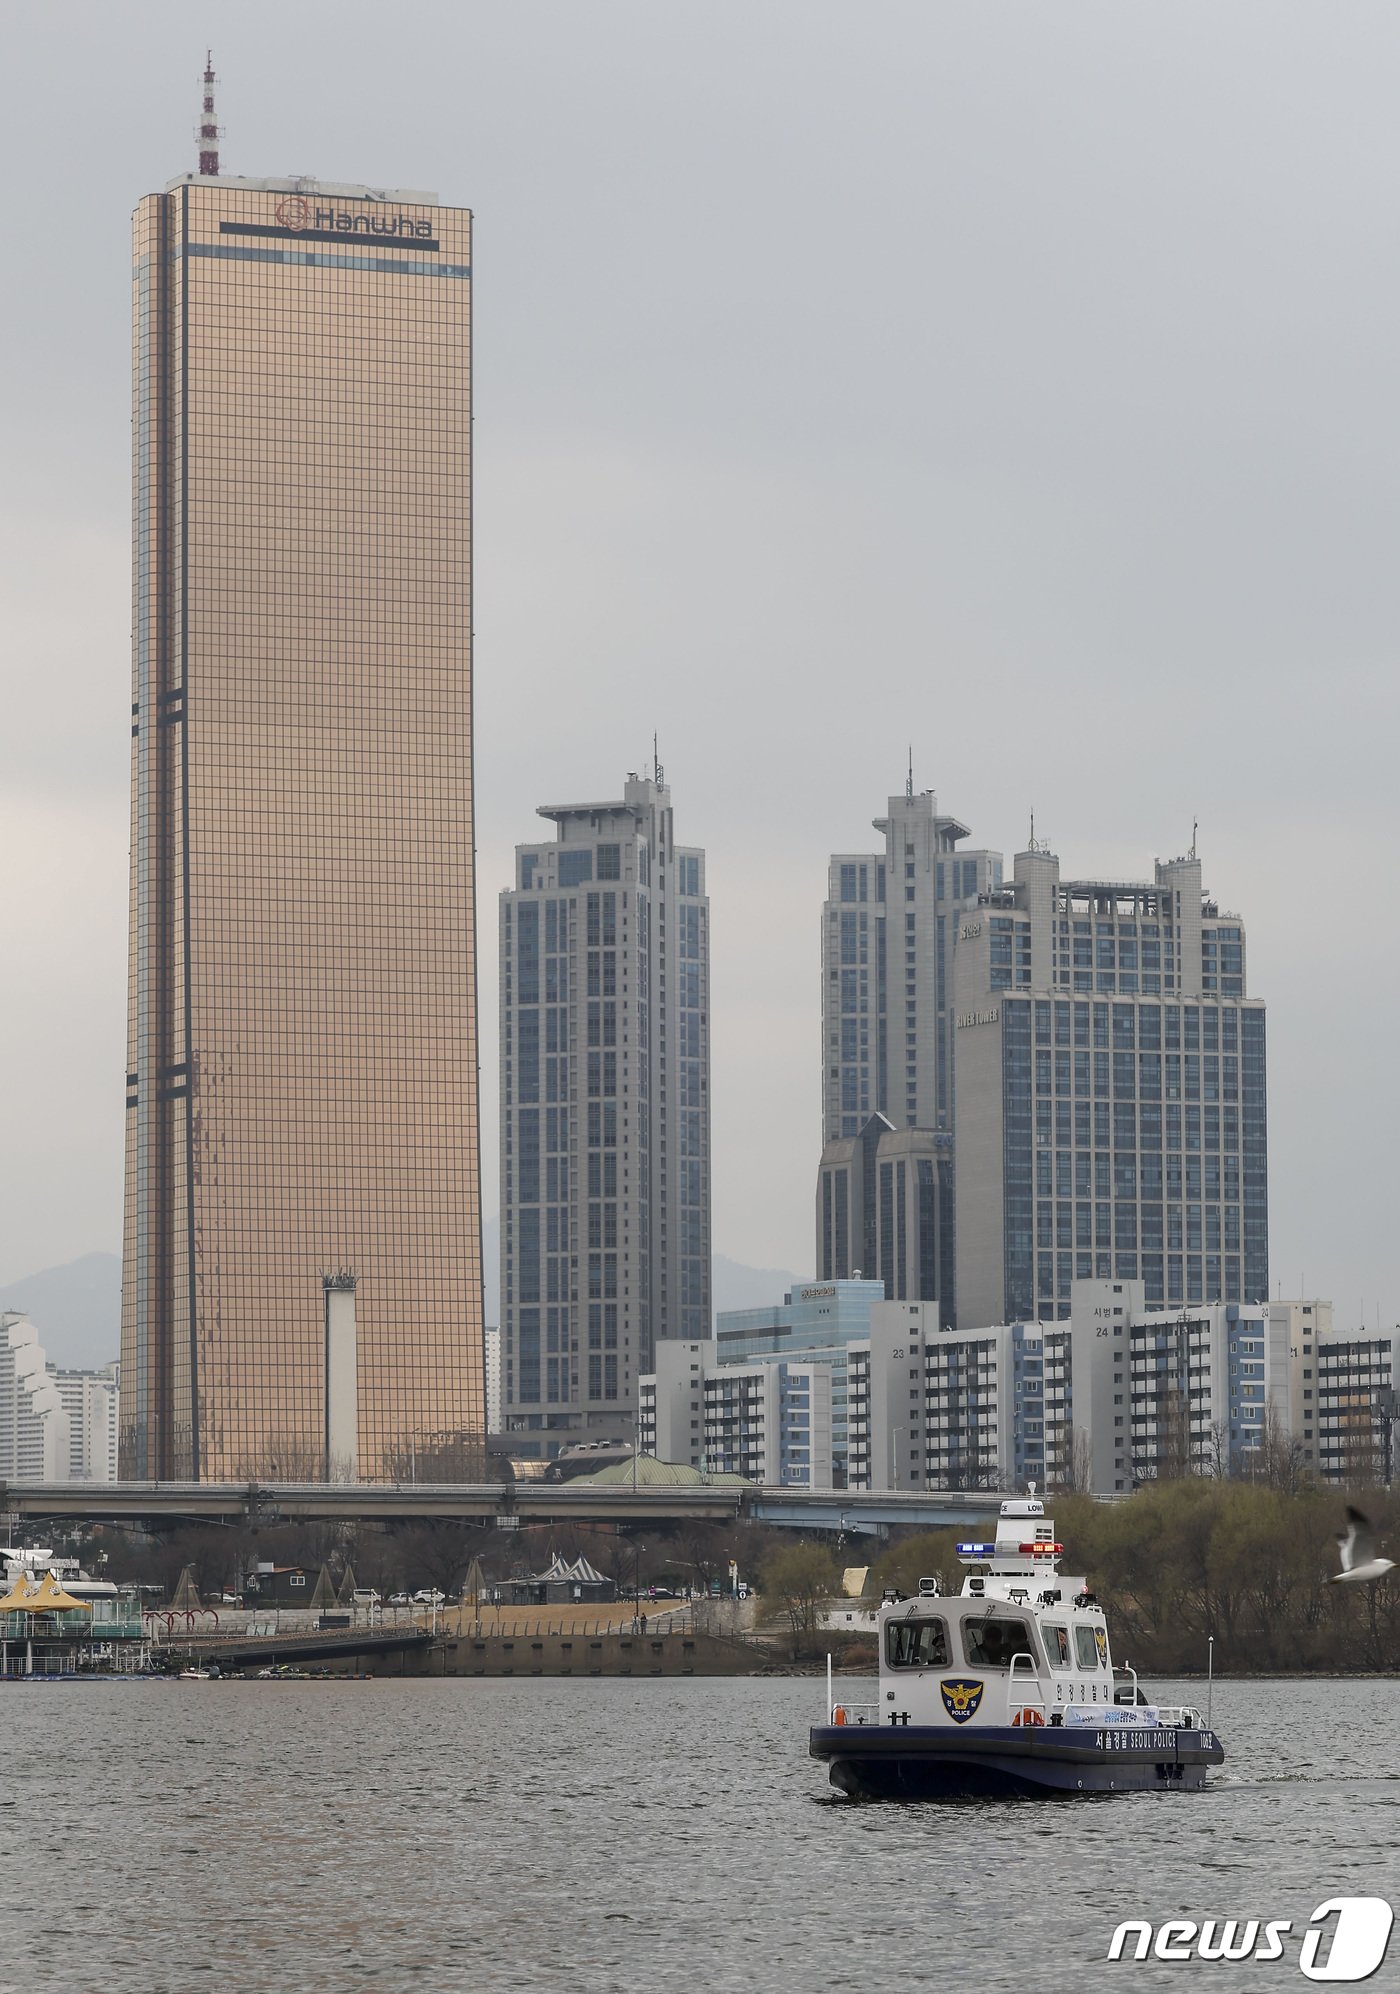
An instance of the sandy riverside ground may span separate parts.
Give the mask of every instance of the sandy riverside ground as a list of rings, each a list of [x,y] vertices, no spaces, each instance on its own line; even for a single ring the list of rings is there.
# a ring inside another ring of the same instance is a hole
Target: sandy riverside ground
[[[558,1604],[543,1606],[494,1606],[483,1602],[479,1610],[469,1606],[439,1608],[438,1632],[457,1635],[480,1633],[526,1636],[547,1633],[588,1635],[633,1632],[633,1607],[630,1599],[604,1603]],[[643,1601],[638,1605],[638,1613],[646,1616],[648,1633],[691,1630],[690,1604],[680,1601]],[[432,1616],[415,1609],[415,1617],[430,1621]]]
[[[469,1605],[439,1609],[438,1631],[456,1635],[475,1633],[478,1623],[483,1634],[523,1635],[554,1632],[568,1634],[626,1634],[634,1631],[634,1604],[630,1598],[607,1603],[562,1604],[518,1607],[482,1605],[479,1611]],[[753,1619],[753,1601],[687,1601],[642,1598],[635,1611],[646,1616],[648,1633],[697,1632],[733,1636],[749,1632]]]

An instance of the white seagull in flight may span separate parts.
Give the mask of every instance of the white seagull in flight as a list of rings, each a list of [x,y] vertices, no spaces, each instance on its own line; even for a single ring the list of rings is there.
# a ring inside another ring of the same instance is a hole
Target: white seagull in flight
[[[1376,1556],[1373,1526],[1361,1511],[1349,1505],[1346,1511],[1348,1530],[1337,1535],[1342,1570],[1330,1578],[1329,1583],[1369,1583],[1378,1580],[1395,1567],[1395,1561]]]

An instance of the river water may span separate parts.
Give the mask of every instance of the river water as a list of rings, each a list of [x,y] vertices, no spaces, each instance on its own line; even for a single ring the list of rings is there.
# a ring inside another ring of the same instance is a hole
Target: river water
[[[5,1942],[0,1949],[2,1993],[169,1994],[207,1987],[228,1994],[524,1990],[901,1994],[906,1990],[1067,1990],[1114,1984],[1303,1989],[1294,1935],[1278,1964],[1105,1963],[1110,1936],[1122,1918],[1291,1918],[1296,1936],[1330,1895],[1380,1895],[1400,1909],[1400,1683],[1217,1683],[1213,1717],[1230,1755],[1207,1792],[1050,1801],[865,1806],[834,1796],[806,1750],[806,1729],[824,1710],[824,1684],[814,1680],[606,1680],[15,1684],[0,1691],[7,1752],[0,1813]],[[1400,1988],[1400,1931],[1369,1987]]]

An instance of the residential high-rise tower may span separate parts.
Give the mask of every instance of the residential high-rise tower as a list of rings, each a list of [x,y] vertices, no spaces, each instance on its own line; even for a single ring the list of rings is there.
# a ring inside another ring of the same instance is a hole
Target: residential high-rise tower
[[[1265,1006],[1247,995],[1244,922],[1204,892],[1196,853],[1157,864],[1151,881],[1061,880],[1058,858],[1038,844],[1015,857],[1013,881],[988,895],[960,925],[953,975],[956,1123],[957,1312],[959,1326],[1067,1317],[1075,1281],[1141,1282],[1146,1307],[1268,1301]]]
[[[538,813],[557,826],[557,839],[517,847],[515,886],[501,895],[502,1413],[520,1453],[547,1456],[580,1435],[632,1437],[639,1375],[651,1371],[657,1341],[710,1335],[709,935],[703,852],[675,845],[670,794],[658,768],[652,777],[629,776],[622,801],[543,806]]]
[[[923,1129],[936,1135],[939,1167],[938,1295],[950,1320],[956,1284],[953,1179],[954,1078],[950,1040],[951,962],[961,915],[1002,880],[1001,856],[990,850],[959,850],[970,829],[939,810],[934,792],[914,793],[912,775],[903,795],[889,798],[886,815],[873,823],[884,838],[883,852],[832,856],[822,922],[823,1145],[821,1186],[848,1152],[830,1147],[861,1136],[873,1114],[882,1114],[895,1130]],[[820,1189],[815,1264],[824,1268],[831,1251],[831,1228],[823,1224]]]
[[[121,1391],[121,1472],[140,1477],[310,1476],[327,1472],[325,1278],[354,1275],[358,1458],[337,1472],[463,1477],[484,1435],[476,1048],[471,690],[470,215],[427,194],[305,181],[220,178],[212,149],[202,170],[141,201],[135,217],[134,649],[128,1123]]]

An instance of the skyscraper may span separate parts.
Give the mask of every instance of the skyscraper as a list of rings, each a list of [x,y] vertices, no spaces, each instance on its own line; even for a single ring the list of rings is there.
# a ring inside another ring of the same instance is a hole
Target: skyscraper
[[[557,825],[557,839],[516,847],[516,885],[501,894],[502,1402],[504,1425],[521,1453],[545,1457],[580,1435],[632,1437],[639,1375],[651,1370],[657,1340],[710,1335],[709,931],[703,852],[674,843],[670,792],[658,768],[652,777],[629,776],[622,801],[541,806],[538,814]]]
[[[956,1284],[952,1148],[954,1085],[950,1040],[951,963],[960,914],[1001,881],[1001,854],[986,850],[959,851],[970,830],[953,817],[939,814],[934,792],[915,793],[911,777],[903,795],[889,798],[886,815],[873,823],[884,838],[884,852],[832,856],[822,922],[823,1145],[861,1136],[873,1114],[882,1114],[895,1129],[933,1130],[939,1139],[939,1242],[938,1295],[950,1320]],[[824,1267],[832,1236],[823,1224],[819,1193],[816,1266]],[[822,1158],[821,1184],[849,1153],[832,1149]]]
[[[1061,881],[1058,859],[1040,845],[1016,855],[1013,882],[990,893],[959,925],[953,976],[956,1119],[957,1314],[959,1326],[1068,1316],[1075,1280],[1141,1281],[1147,1307],[1268,1300],[1267,1138],[1264,1005],[1247,996],[1244,923],[1204,892],[1196,853],[1157,864],[1151,882]]]
[[[953,817],[939,814],[934,792],[914,793],[911,780],[904,795],[889,798],[886,815],[873,821],[885,840],[884,852],[832,856],[822,927],[823,1051],[823,1143],[858,1135],[871,1113],[882,1112],[895,1128],[951,1129],[952,1119],[948,1032],[949,972],[957,913],[1002,880],[1000,853],[957,849],[970,830]]]
[[[885,1115],[872,1115],[858,1136],[827,1143],[822,1155],[817,1192],[818,1282],[834,1282],[863,1277],[882,1281],[887,1300],[934,1300],[938,1294],[940,1165],[939,1138],[932,1130],[893,1129]]]
[[[326,1473],[324,1276],[354,1278],[358,1473],[460,1474],[484,1429],[475,998],[471,670],[470,403],[470,215],[422,193],[306,181],[221,178],[210,148],[200,171],[141,201],[135,217],[134,649],[131,922],[121,1437],[122,1473],[160,1478]]]

